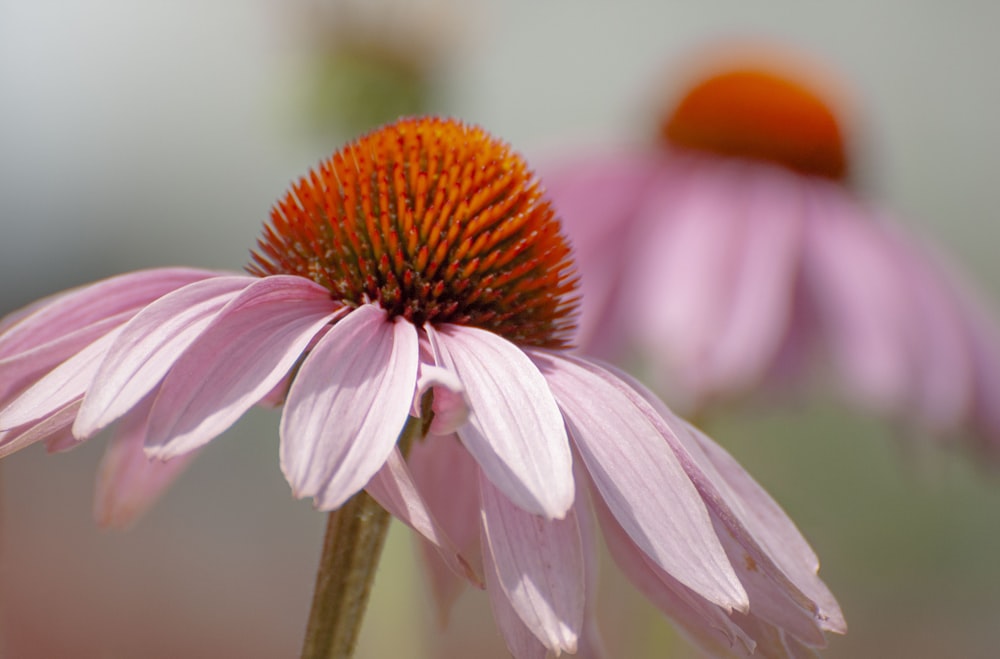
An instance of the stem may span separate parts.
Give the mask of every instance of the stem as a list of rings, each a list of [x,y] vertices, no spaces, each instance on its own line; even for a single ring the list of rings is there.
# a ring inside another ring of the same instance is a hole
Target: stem
[[[362,489],[338,509],[329,513],[310,614],[301,659],[347,659],[353,655],[365,610],[391,517],[378,503]],[[420,420],[409,416],[398,441],[398,446],[405,456],[411,443],[420,433]]]

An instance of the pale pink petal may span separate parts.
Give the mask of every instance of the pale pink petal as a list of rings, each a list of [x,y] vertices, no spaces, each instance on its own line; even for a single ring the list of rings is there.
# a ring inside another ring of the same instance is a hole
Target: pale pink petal
[[[583,557],[576,517],[572,510],[561,520],[550,520],[526,512],[509,501],[486,477],[480,479],[484,549],[494,566],[501,586],[512,606],[529,630],[549,649],[558,654],[562,651],[575,652],[583,620],[585,579]]]
[[[746,609],[747,597],[713,529],[706,506],[671,446],[673,432],[654,410],[622,381],[601,368],[575,357],[532,350],[532,357],[542,370],[562,409],[576,446],[601,496],[629,535],[660,567],[709,600],[727,608]]]
[[[820,629],[843,633],[847,628],[836,601],[816,574],[818,562],[814,553],[785,514],[736,463],[709,439],[674,415],[654,394],[633,378],[609,367],[629,388],[630,395],[641,396],[674,431],[665,436],[707,505],[717,532],[730,560],[749,596],[752,613],[778,625],[787,627],[813,646],[824,643]],[[712,460],[707,456],[704,445],[712,451]],[[745,492],[749,500],[742,499],[739,492]],[[717,469],[715,459],[725,471]],[[729,484],[730,476],[736,485]]]
[[[819,617],[823,629],[837,633],[846,633],[847,627],[839,606],[826,585],[818,578],[819,560],[798,529],[774,500],[727,452],[698,430],[691,428],[692,433],[717,471],[717,481],[725,484],[725,497],[754,538],[788,577],[815,605],[804,607]],[[744,566],[753,563],[744,561]],[[735,534],[737,541],[741,534]]]
[[[579,460],[574,460],[574,481],[579,484],[574,509],[579,531],[583,555],[585,580],[584,591],[585,598],[583,626],[578,640],[577,659],[606,659],[610,656],[605,647],[604,640],[599,628],[596,609],[599,596],[598,590],[600,561],[598,542],[598,536],[591,504],[589,488],[582,485],[589,482],[585,469]]]
[[[413,325],[400,317],[390,320],[384,310],[372,305],[364,305],[348,313],[320,341],[302,365],[291,387],[281,422],[281,467],[297,498],[314,497],[317,508],[324,510],[335,509],[364,486],[386,461],[406,423],[416,384],[419,348],[417,333]]]
[[[723,609],[699,596],[649,560],[646,555],[632,540],[603,501],[595,496],[594,505],[607,547],[614,561],[626,576],[650,602],[678,624],[696,643],[716,654],[731,653],[737,656],[752,656],[755,646],[754,640],[732,621]]]
[[[343,309],[331,300],[326,289],[302,277],[278,275],[260,279],[232,300],[175,363],[163,381],[149,417],[146,442],[148,454],[153,458],[168,459],[198,448],[228,428],[248,409],[261,399],[285,376],[300,357],[313,336]]]
[[[413,416],[421,416],[420,403],[427,392],[432,390],[433,396],[431,410],[434,416],[427,432],[436,435],[450,435],[467,422],[469,417],[469,405],[466,399],[462,383],[455,374],[445,369],[421,362],[417,383],[417,394],[414,399]]]
[[[217,276],[215,272],[186,268],[160,268],[127,273],[82,287],[60,293],[32,306],[32,312],[6,328],[0,338],[0,357],[6,357],[38,347],[111,317],[130,312],[134,313],[154,300],[176,289],[199,280]]]
[[[0,407],[4,406],[52,369],[102,336],[125,323],[136,313],[133,309],[98,321],[72,332],[66,334],[44,344],[0,360],[0,370],[3,374],[3,378],[0,382]]]
[[[101,362],[121,331],[119,326],[96,340],[62,363],[40,379],[11,402],[7,407],[0,411],[0,430],[6,430],[23,425],[50,415],[57,410],[82,397],[91,385]]]
[[[483,575],[480,544],[479,470],[474,460],[456,436],[436,436],[430,435],[412,445],[408,458],[411,474],[423,498],[438,521],[455,543],[463,555],[469,559],[476,574]],[[434,597],[438,607],[439,621],[444,624],[456,599],[465,589],[467,581],[457,578],[441,559],[436,549],[426,542],[421,542],[421,553]]]
[[[127,528],[147,511],[179,476],[197,455],[197,450],[165,462],[148,458],[144,450],[145,430],[145,417],[152,404],[152,397],[148,397],[140,406],[120,420],[108,445],[99,467],[93,505],[93,514],[96,522],[103,527]]]
[[[449,568],[458,575],[482,587],[482,579],[476,574],[468,560],[464,558],[451,540],[438,524],[418,492],[404,461],[398,449],[393,449],[385,463],[364,488],[387,511],[419,533],[432,545]]]
[[[471,409],[469,421],[458,430],[458,434],[490,480],[512,501],[526,511],[552,518],[561,518],[571,506],[574,498],[571,454],[562,417],[545,380],[521,349],[497,335],[477,328],[448,325],[438,330],[427,328],[438,365],[456,373],[464,386]]]
[[[494,618],[509,650],[515,659],[546,659],[550,656],[546,648],[527,627],[514,609],[505,592],[500,582],[496,566],[487,552],[484,556],[484,566],[487,590]],[[487,541],[484,536],[481,544],[486,547]]]
[[[85,398],[74,428],[77,437],[89,437],[124,414],[157,386],[179,357],[200,335],[223,307],[241,291],[260,279],[248,276],[214,277],[194,283],[164,296],[146,307],[127,323],[104,359]]]
[[[41,419],[17,428],[0,432],[0,458],[5,457],[35,442],[45,440],[54,439],[61,443],[66,440],[67,432],[71,426],[81,404],[79,397]]]

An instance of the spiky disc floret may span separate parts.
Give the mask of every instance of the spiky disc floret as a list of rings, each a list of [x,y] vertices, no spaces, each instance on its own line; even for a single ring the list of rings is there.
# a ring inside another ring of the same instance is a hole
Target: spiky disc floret
[[[393,316],[402,316],[416,324],[456,323],[487,329],[517,343],[545,347],[564,347],[574,326],[576,284],[570,252],[554,213],[524,161],[507,146],[481,129],[452,120],[419,118],[401,120],[375,131],[346,146],[300,180],[273,209],[248,270],[257,275],[292,274],[310,278],[330,290],[333,298],[354,306],[375,301]]]

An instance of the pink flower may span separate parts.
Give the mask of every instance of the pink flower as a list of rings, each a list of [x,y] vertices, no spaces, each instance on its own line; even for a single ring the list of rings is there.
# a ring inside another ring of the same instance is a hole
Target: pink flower
[[[742,50],[714,60],[664,119],[661,132],[668,149],[596,155],[546,173],[547,192],[556,206],[580,264],[582,301],[579,341],[584,349],[609,359],[648,358],[647,375],[694,409],[771,384],[800,381],[816,363],[833,369],[841,390],[852,400],[874,410],[918,422],[935,433],[972,432],[988,450],[1000,448],[1000,334],[974,293],[941,257],[850,191],[846,178],[849,164],[839,115],[813,86],[824,79],[815,69],[803,68],[800,55]],[[794,73],[787,62],[799,62]]]
[[[728,455],[627,376],[567,351],[575,304],[573,267],[557,221],[522,160],[481,130],[452,121],[416,118],[387,126],[348,146],[304,179],[274,208],[248,275],[171,268],[135,272],[55,296],[7,318],[0,338],[0,453],[6,454],[39,440],[61,450],[116,426],[98,485],[97,515],[105,524],[127,524],[145,509],[198,451],[255,404],[282,405],[280,465],[296,497],[312,497],[318,510],[334,510],[362,489],[424,537],[433,585],[444,612],[462,580],[486,587],[508,646],[517,657],[543,657],[547,651],[599,656],[602,647],[593,616],[594,510],[620,564],[662,608],[699,638],[742,655],[762,646],[773,656],[794,656],[800,648],[824,645],[824,631],[845,631],[839,607],[817,576],[817,558],[782,511]],[[422,435],[405,457],[396,442],[409,418],[419,420]]]

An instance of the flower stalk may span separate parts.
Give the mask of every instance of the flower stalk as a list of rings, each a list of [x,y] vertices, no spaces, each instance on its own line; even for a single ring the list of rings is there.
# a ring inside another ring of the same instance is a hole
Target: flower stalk
[[[362,489],[339,508],[329,513],[313,598],[302,653],[302,659],[346,659],[353,656],[369,596],[389,526],[390,514]],[[419,419],[409,417],[400,435],[398,446],[405,455],[414,439],[421,434],[422,428]]]

